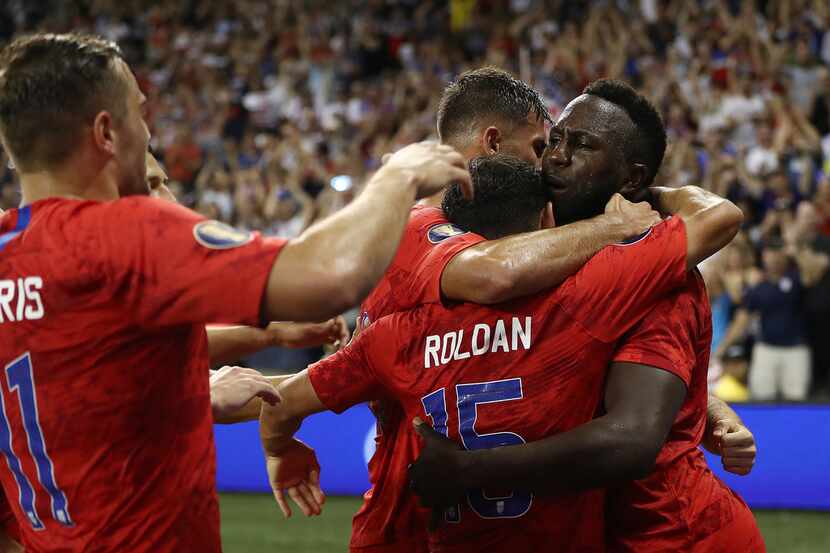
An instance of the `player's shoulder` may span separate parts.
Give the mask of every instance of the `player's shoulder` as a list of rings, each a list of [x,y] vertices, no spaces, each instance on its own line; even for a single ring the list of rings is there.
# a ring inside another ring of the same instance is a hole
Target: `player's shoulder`
[[[439,244],[450,238],[466,234],[467,232],[456,225],[448,221],[443,211],[439,208],[428,206],[415,206],[411,212],[407,230],[410,233],[420,241],[435,245]]]
[[[654,323],[658,322],[670,325],[691,324],[697,325],[711,315],[709,299],[703,279],[698,270],[689,271],[684,284],[658,300],[645,320]]]

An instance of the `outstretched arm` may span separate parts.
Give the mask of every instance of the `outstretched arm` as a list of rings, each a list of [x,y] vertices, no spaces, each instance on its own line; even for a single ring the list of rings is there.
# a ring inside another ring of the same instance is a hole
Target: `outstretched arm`
[[[363,191],[353,202],[337,213],[314,225],[284,246],[271,271],[263,298],[261,313],[263,320],[320,321],[335,316],[358,304],[378,281],[395,254],[407,220],[407,214],[416,199],[434,194],[453,182],[463,182],[466,193],[472,195],[472,185],[463,157],[450,147],[431,143],[417,143],[409,146],[392,155],[390,159],[370,180]]]
[[[463,250],[448,263],[441,276],[441,291],[444,297],[454,300],[485,304],[497,303],[532,294],[559,284],[579,269],[595,254],[604,247],[641,233],[659,221],[659,216],[645,204],[628,204],[626,210],[606,214],[560,227],[515,235],[481,243]]]
[[[233,424],[243,422],[251,421],[259,419],[261,410],[263,404],[261,398],[258,396],[251,399],[237,410],[228,410],[228,412],[218,414],[214,414],[214,423],[223,424]],[[294,375],[276,375],[265,377],[270,384],[276,390],[281,383]],[[212,388],[212,396],[217,391]]]
[[[212,366],[235,361],[269,347],[304,348],[336,343],[340,346],[345,346],[349,338],[348,327],[343,316],[319,323],[272,322],[265,328],[242,326],[206,326],[210,362]]]
[[[724,247],[736,236],[743,222],[743,212],[730,201],[696,186],[686,186],[679,188],[654,187],[650,189],[655,200],[661,211],[682,218],[686,226],[687,238],[687,264],[690,269],[699,263]]]

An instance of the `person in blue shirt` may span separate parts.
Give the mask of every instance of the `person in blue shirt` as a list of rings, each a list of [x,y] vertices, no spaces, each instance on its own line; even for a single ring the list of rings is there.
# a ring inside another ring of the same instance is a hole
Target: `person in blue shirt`
[[[749,378],[749,386],[752,400],[805,400],[809,388],[811,369],[810,349],[807,344],[806,325],[803,304],[805,290],[812,282],[805,282],[797,265],[792,263],[780,241],[771,240],[762,249],[763,278],[760,282],[748,288],[732,323],[718,348],[716,355],[721,358],[725,351],[744,337],[754,318],[758,320],[759,326],[756,343],[753,347]]]

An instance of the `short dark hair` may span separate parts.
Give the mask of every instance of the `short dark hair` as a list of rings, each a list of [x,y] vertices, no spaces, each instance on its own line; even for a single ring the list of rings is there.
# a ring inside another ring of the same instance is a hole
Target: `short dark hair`
[[[437,124],[439,138],[444,142],[467,131],[485,115],[495,115],[511,125],[525,120],[532,111],[538,120],[552,121],[547,108],[538,92],[522,81],[513,77],[510,73],[494,67],[484,67],[463,73],[445,88],[438,107]]]
[[[625,152],[628,158],[645,164],[648,171],[644,186],[650,186],[659,170],[664,156],[667,140],[663,120],[654,105],[645,97],[625,82],[609,79],[601,79],[591,83],[582,92],[601,98],[618,106],[625,111],[635,126],[637,136],[632,140],[625,141]]]
[[[96,114],[102,110],[108,110],[116,117],[122,117],[126,110],[126,80],[116,72],[115,60],[124,58],[116,43],[95,36],[75,34],[49,34],[41,33],[18,38],[0,52],[0,131],[5,145],[21,172],[53,167],[66,159],[76,143],[75,139],[83,125],[91,123]]]
[[[464,197],[458,184],[451,186],[446,193],[442,203],[442,207],[449,221],[466,230],[480,234],[489,239],[495,239],[506,235],[534,230],[541,211],[550,199],[538,169],[534,165],[516,157],[500,154],[472,159],[469,166],[475,192],[474,199],[469,200]]]

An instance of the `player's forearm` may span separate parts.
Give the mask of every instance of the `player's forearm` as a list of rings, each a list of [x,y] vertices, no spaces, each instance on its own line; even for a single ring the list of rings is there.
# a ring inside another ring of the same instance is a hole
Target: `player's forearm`
[[[727,245],[737,234],[743,222],[743,212],[730,201],[696,186],[686,186],[676,189],[661,187],[654,187],[650,189],[658,204],[661,211],[683,218],[686,228],[687,240],[687,266],[691,268]]]
[[[233,413],[214,419],[214,423],[221,424],[232,424],[257,420],[260,416],[263,403],[259,397],[256,397],[251,400],[241,409]],[[293,375],[278,375],[276,376],[269,376],[268,379],[275,388]]]
[[[735,421],[739,424],[743,424],[739,416],[727,403],[713,395],[708,395],[707,414],[707,425],[712,425],[718,422],[726,419]]]
[[[206,327],[210,365],[213,366],[230,363],[265,348],[270,345],[267,332],[259,328],[243,326],[215,327]]]
[[[286,416],[285,411],[278,406],[273,407],[266,404],[262,406],[259,416],[260,424],[260,437],[264,452],[268,456],[279,456],[291,442],[292,438],[301,425],[303,418],[298,416]]]
[[[594,420],[571,431],[526,444],[458,453],[460,458],[458,475],[466,488],[499,486],[546,494],[564,493],[607,486],[643,477],[651,471],[662,442],[635,427],[615,423],[606,416]]]
[[[415,178],[395,169],[381,168],[370,181],[362,193],[350,204],[332,216],[310,227],[299,238],[288,243],[278,257],[269,279],[265,315],[272,320],[318,321],[333,317],[358,304],[375,285],[394,256],[416,195]]]
[[[532,294],[559,284],[577,271],[604,246],[627,239],[630,227],[603,214],[591,219],[556,228],[521,234],[482,243],[467,249],[450,262],[442,275],[441,283],[443,295],[451,299],[486,304],[497,303]]]

